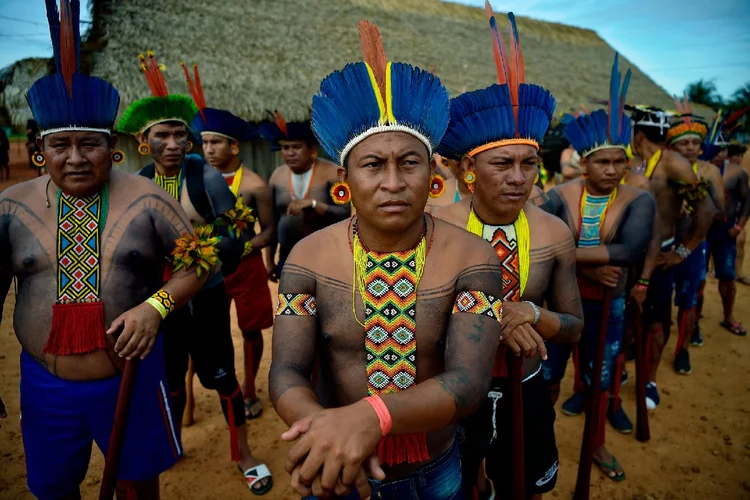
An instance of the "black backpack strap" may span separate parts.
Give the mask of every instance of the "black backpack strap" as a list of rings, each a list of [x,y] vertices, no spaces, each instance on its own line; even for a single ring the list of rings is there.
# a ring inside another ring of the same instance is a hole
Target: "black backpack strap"
[[[185,177],[185,181],[187,185],[187,190],[190,201],[200,216],[208,223],[213,222],[216,218],[216,214],[214,214],[210,201],[205,189],[204,174],[204,163],[202,158],[198,157],[189,156],[186,160]]]
[[[142,176],[153,180],[155,177],[155,165],[152,163],[143,168],[138,174]]]

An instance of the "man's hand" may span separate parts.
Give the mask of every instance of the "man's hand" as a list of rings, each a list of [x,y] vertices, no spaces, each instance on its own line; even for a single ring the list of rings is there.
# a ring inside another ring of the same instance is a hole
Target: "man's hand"
[[[266,269],[269,281],[274,282],[272,283],[277,283],[279,279],[278,272],[278,267],[275,263],[271,262],[266,265]]]
[[[645,300],[647,296],[648,287],[640,284],[636,284],[631,290],[630,294],[631,298],[636,304],[639,310],[642,311],[642,305]]]
[[[0,399],[0,419],[4,419],[7,418],[7,415],[5,406],[3,401],[1,397]],[[0,428],[2,427],[0,424]]]
[[[296,491],[302,495],[311,490],[316,477],[320,476],[319,484],[315,489],[321,489],[329,495],[333,494],[339,481],[344,488],[355,486],[366,488],[365,492],[360,492],[364,499],[369,493],[369,485],[362,481],[363,463],[371,457],[381,437],[380,424],[376,413],[366,400],[340,408],[324,410],[294,423],[288,432],[282,434],[282,439],[291,440],[304,434],[290,451],[285,464],[286,471],[294,475],[291,483]]]
[[[530,358],[535,357],[538,350],[543,359],[547,360],[547,353],[545,344],[543,339],[529,323],[523,323],[511,331],[508,337],[500,342],[511,350],[515,356],[520,356],[523,352],[523,356]]]
[[[517,327],[525,323],[532,324],[535,317],[534,310],[531,305],[524,302],[504,302],[502,309],[502,324],[500,336],[501,341],[508,337]]]
[[[122,332],[117,339],[114,349],[120,356],[130,360],[137,357],[144,359],[154,345],[161,321],[161,316],[155,308],[149,304],[145,302],[127,311],[114,320],[106,333],[112,335],[122,328]]]
[[[596,267],[595,270],[596,281],[607,287],[613,288],[616,287],[622,275],[622,268],[613,266],[606,265]]]
[[[739,235],[741,231],[736,228],[737,227],[733,227],[728,230],[728,233],[729,235],[732,239],[736,239]]]
[[[287,215],[292,215],[297,216],[303,213],[304,210],[308,208],[312,208],[312,199],[294,199],[289,205],[287,211]]]
[[[684,259],[677,254],[675,250],[671,250],[668,252],[661,252],[657,258],[656,263],[657,266],[661,265],[666,269],[670,268],[681,263]]]

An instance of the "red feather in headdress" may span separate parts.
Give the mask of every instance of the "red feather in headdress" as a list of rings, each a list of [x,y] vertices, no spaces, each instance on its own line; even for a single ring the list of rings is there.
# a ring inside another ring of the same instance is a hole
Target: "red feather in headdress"
[[[274,121],[285,137],[288,137],[288,132],[287,123],[282,114],[278,111],[274,111],[273,118],[274,116]]]
[[[494,16],[493,10],[489,1],[485,1],[485,9],[490,25],[490,29],[492,37],[493,47],[493,52],[497,74],[497,83],[502,85],[507,83],[507,74],[508,58],[500,35],[497,26]]]
[[[731,115],[727,117],[723,124],[723,130],[730,131],[733,129],[737,122],[746,112],[750,110],[750,106],[745,108],[737,111]]]
[[[185,63],[181,60],[180,64],[184,72],[191,95],[198,109],[204,123],[206,123],[206,120],[203,109],[207,107],[204,96],[197,64],[193,64],[194,82],[191,78]]]
[[[139,54],[139,61],[145,77],[153,96],[158,97],[164,97],[168,95],[168,91],[163,74],[152,51],[147,52],[148,59],[141,54]]]
[[[73,75],[76,71],[76,43],[70,1],[68,0],[62,0],[60,6],[60,60],[61,66],[60,70],[69,92],[72,98],[72,79]]]
[[[372,70],[380,92],[382,97],[383,103],[387,105],[386,96],[386,76],[387,58],[383,46],[381,37],[378,28],[373,24],[365,20],[361,20],[358,24],[358,31],[360,38],[361,49],[364,62],[368,64]]]

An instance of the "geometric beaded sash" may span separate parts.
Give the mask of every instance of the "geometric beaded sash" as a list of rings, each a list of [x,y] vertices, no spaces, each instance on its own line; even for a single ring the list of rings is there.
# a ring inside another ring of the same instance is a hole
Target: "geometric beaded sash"
[[[58,219],[57,242],[58,272],[57,281],[58,285],[57,298],[59,303],[96,301],[99,297],[100,287],[100,230],[106,222],[108,207],[107,186],[103,191],[91,197],[78,198],[58,191],[58,204],[57,211]]]
[[[416,248],[404,252],[384,253],[368,252],[364,283],[364,294],[366,350],[368,385],[368,395],[381,395],[405,390],[416,383],[416,329],[417,269]]]
[[[179,201],[180,197],[182,174],[182,170],[178,174],[171,176],[163,176],[156,173],[154,179],[157,185],[163,189],[174,198]]]

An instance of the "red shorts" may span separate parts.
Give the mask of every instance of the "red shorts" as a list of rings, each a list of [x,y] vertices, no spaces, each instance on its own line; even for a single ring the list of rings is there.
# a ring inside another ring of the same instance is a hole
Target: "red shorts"
[[[234,301],[237,311],[239,328],[243,332],[259,331],[273,326],[274,312],[268,281],[267,273],[262,256],[260,252],[254,252],[242,259],[236,271],[231,275],[224,278],[225,284],[229,298]]]

